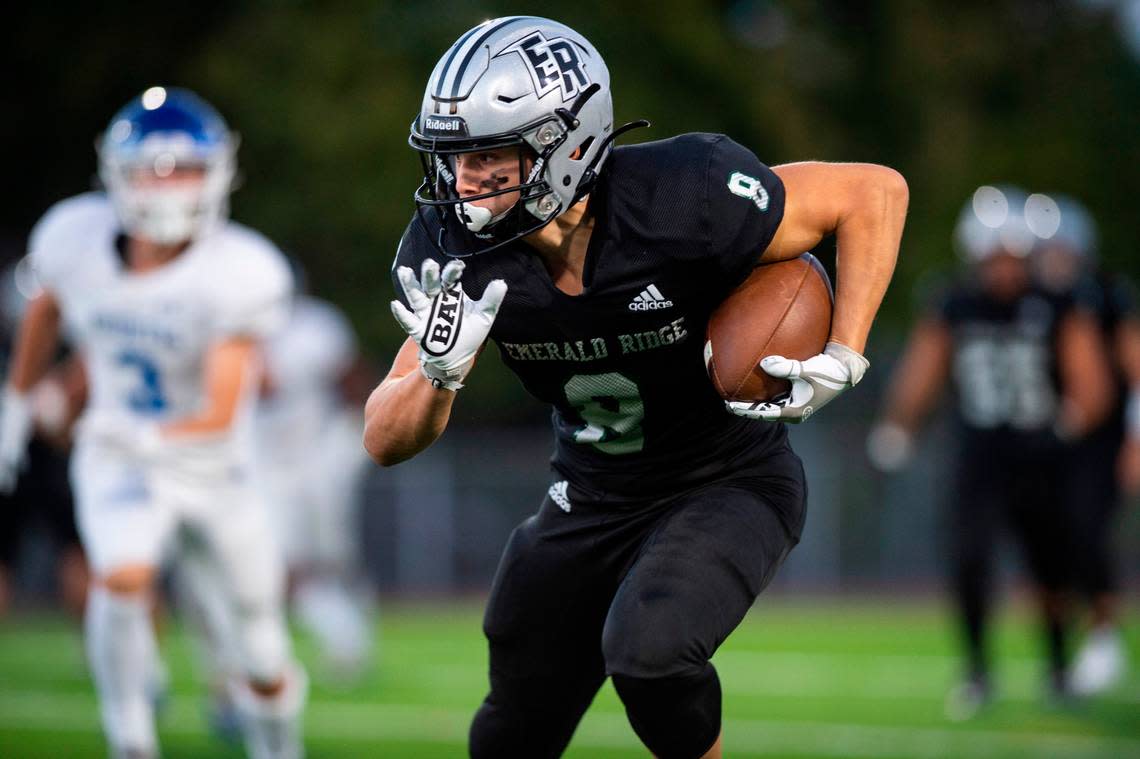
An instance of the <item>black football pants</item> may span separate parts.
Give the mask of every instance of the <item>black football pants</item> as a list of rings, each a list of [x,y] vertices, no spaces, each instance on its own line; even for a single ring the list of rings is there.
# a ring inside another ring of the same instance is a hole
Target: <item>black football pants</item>
[[[800,458],[784,446],[755,467],[667,499],[636,501],[593,498],[570,486],[568,512],[548,497],[537,512],[513,531],[497,571],[483,624],[490,647],[490,691],[475,717],[470,734],[470,754],[476,758],[559,757],[606,676],[611,674],[635,732],[657,757],[698,757],[711,747],[720,731],[720,687],[709,658],[741,620],[799,538],[807,492]],[[787,525],[778,515],[795,515]]]
[[[1008,532],[1018,543],[1045,606],[1061,594],[1072,580],[1073,564],[1064,516],[1061,470],[1052,457],[1024,460],[1010,460],[995,456],[964,453],[959,460],[950,526],[952,549],[954,590],[961,616],[971,675],[984,678],[987,674],[986,637],[996,555],[1002,532]],[[1054,611],[1046,610],[1045,632],[1051,669],[1059,674],[1064,662],[1064,621]]]
[[[1119,436],[1108,431],[1080,444],[1069,458],[1064,469],[1066,482],[1065,503],[1072,555],[1075,562],[1075,588],[1088,598],[1117,591],[1118,580],[1113,551],[1112,538],[1118,515],[1120,500],[1116,467],[1122,441]]]

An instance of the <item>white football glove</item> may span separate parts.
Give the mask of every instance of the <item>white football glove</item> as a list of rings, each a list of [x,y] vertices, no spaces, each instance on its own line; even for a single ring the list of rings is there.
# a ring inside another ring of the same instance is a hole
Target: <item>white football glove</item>
[[[32,434],[33,421],[31,404],[27,395],[16,391],[9,387],[4,388],[0,410],[0,494],[11,494],[15,489],[26,460],[28,442]]]
[[[420,348],[419,354],[421,370],[437,389],[459,390],[480,348],[486,340],[507,290],[506,282],[498,278],[488,284],[481,300],[473,301],[464,294],[460,280],[465,264],[460,260],[450,260],[441,271],[436,261],[427,258],[423,263],[419,282],[410,267],[399,267],[396,274],[412,309],[397,300],[391,303],[392,313],[401,326]]]
[[[802,361],[790,359],[780,356],[768,356],[761,360],[760,367],[771,376],[791,380],[791,391],[784,397],[771,402],[751,402],[725,401],[730,413],[753,419],[799,423],[805,421],[814,413],[841,393],[859,382],[869,367],[867,359],[857,352],[837,342],[827,342],[823,353]]]

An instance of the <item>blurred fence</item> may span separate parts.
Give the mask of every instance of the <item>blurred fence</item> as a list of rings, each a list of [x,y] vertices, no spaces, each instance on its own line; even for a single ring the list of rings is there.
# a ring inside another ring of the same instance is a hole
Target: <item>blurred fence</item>
[[[413,594],[486,592],[510,530],[537,509],[551,480],[548,464],[552,443],[549,426],[452,428],[427,452],[394,468],[373,471],[367,481],[362,519],[367,570],[383,591]],[[949,488],[946,452],[952,449],[948,425],[936,422],[923,436],[916,461],[905,471],[887,478],[870,470],[863,455],[866,422],[821,416],[790,430],[794,448],[804,460],[809,480],[808,518],[803,538],[775,579],[774,588],[835,592],[858,591],[928,591],[942,586],[947,544],[943,519]],[[1119,531],[1119,551],[1125,573],[1134,583],[1140,576],[1140,515],[1133,507],[1123,517]],[[1006,565],[1019,566],[1015,551],[1004,551]]]
[[[444,595],[486,592],[511,529],[537,509],[551,481],[549,463],[553,437],[544,411],[526,408],[521,389],[515,388],[526,424],[477,423],[479,414],[499,414],[499,410],[472,410],[471,399],[459,399],[453,424],[436,444],[412,460],[388,469],[371,468],[364,484],[359,529],[366,572],[381,592],[405,595]],[[943,517],[949,492],[948,466],[953,436],[944,420],[934,419],[920,439],[916,458],[906,470],[890,477],[873,472],[866,461],[864,443],[872,414],[879,403],[890,361],[879,358],[874,372],[852,393],[806,424],[789,428],[793,446],[805,463],[809,482],[808,516],[803,538],[775,579],[773,589],[843,592],[856,591],[923,592],[942,590],[947,546]],[[27,596],[42,597],[52,592],[50,547],[39,533],[22,536],[27,545],[19,575]],[[1117,551],[1127,583],[1140,585],[1140,508],[1129,502],[1120,517],[1117,533]],[[1006,546],[1004,563],[1009,571],[1021,566],[1015,551]],[[873,355],[880,357],[892,351],[876,350]],[[493,375],[490,365],[479,368]]]

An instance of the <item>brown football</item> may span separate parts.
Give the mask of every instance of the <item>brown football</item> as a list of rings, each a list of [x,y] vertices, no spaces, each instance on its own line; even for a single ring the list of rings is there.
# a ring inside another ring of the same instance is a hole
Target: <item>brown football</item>
[[[803,360],[822,352],[830,333],[833,299],[831,284],[820,262],[812,254],[805,253],[797,258],[756,267],[746,280],[719,305],[708,322],[705,349],[706,368],[717,392],[726,400],[745,401],[766,401],[788,391],[789,381],[770,377],[759,366],[760,360],[770,354]]]

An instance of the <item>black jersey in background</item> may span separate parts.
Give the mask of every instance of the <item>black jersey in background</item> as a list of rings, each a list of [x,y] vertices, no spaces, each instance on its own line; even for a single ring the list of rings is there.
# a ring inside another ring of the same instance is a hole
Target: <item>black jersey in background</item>
[[[1112,537],[1116,523],[1115,516],[1121,504],[1117,464],[1126,433],[1124,407],[1129,391],[1128,383],[1117,361],[1111,361],[1114,371],[1116,403],[1106,421],[1076,444],[1067,458],[1065,492],[1067,520],[1076,568],[1076,581],[1079,589],[1092,596],[1117,591],[1119,582]],[[1096,315],[1107,348],[1114,353],[1116,335],[1121,322],[1136,315],[1136,303],[1131,284],[1125,278],[1102,272],[1087,272],[1072,289],[1075,300]]]
[[[1115,353],[1115,341],[1118,327],[1124,319],[1136,317],[1137,311],[1136,295],[1132,283],[1124,277],[1099,270],[1086,272],[1074,286],[1072,296],[1077,303],[1095,315],[1101,328],[1106,347],[1111,355]],[[1119,362],[1112,360],[1116,393],[1116,405],[1106,421],[1088,437],[1088,443],[1099,448],[1115,459],[1113,453],[1119,449],[1124,437],[1124,407],[1129,391],[1128,382],[1120,368]]]
[[[954,392],[954,414],[962,439],[962,454],[1008,458],[1035,457],[1056,442],[1053,432],[1061,402],[1057,341],[1059,324],[1072,305],[1072,299],[1034,288],[1009,301],[996,300],[975,283],[966,281],[955,285],[937,305],[937,316],[950,328],[953,340],[951,373]]]
[[[552,466],[578,489],[597,495],[652,497],[702,483],[752,464],[786,441],[783,425],[759,423],[730,414],[708,380],[703,360],[706,325],[711,312],[748,274],[769,244],[782,218],[785,194],[780,179],[751,153],[723,135],[689,134],[666,140],[615,149],[588,203],[595,222],[586,258],[582,293],[573,297],[557,289],[538,254],[522,241],[469,259],[462,281],[466,293],[477,300],[490,280],[504,278],[509,289],[490,334],[505,361],[532,395],[552,405],[556,443]],[[441,258],[421,224],[414,219],[404,234],[395,263],[418,272],[425,257]],[[397,296],[405,298],[397,281]]]

